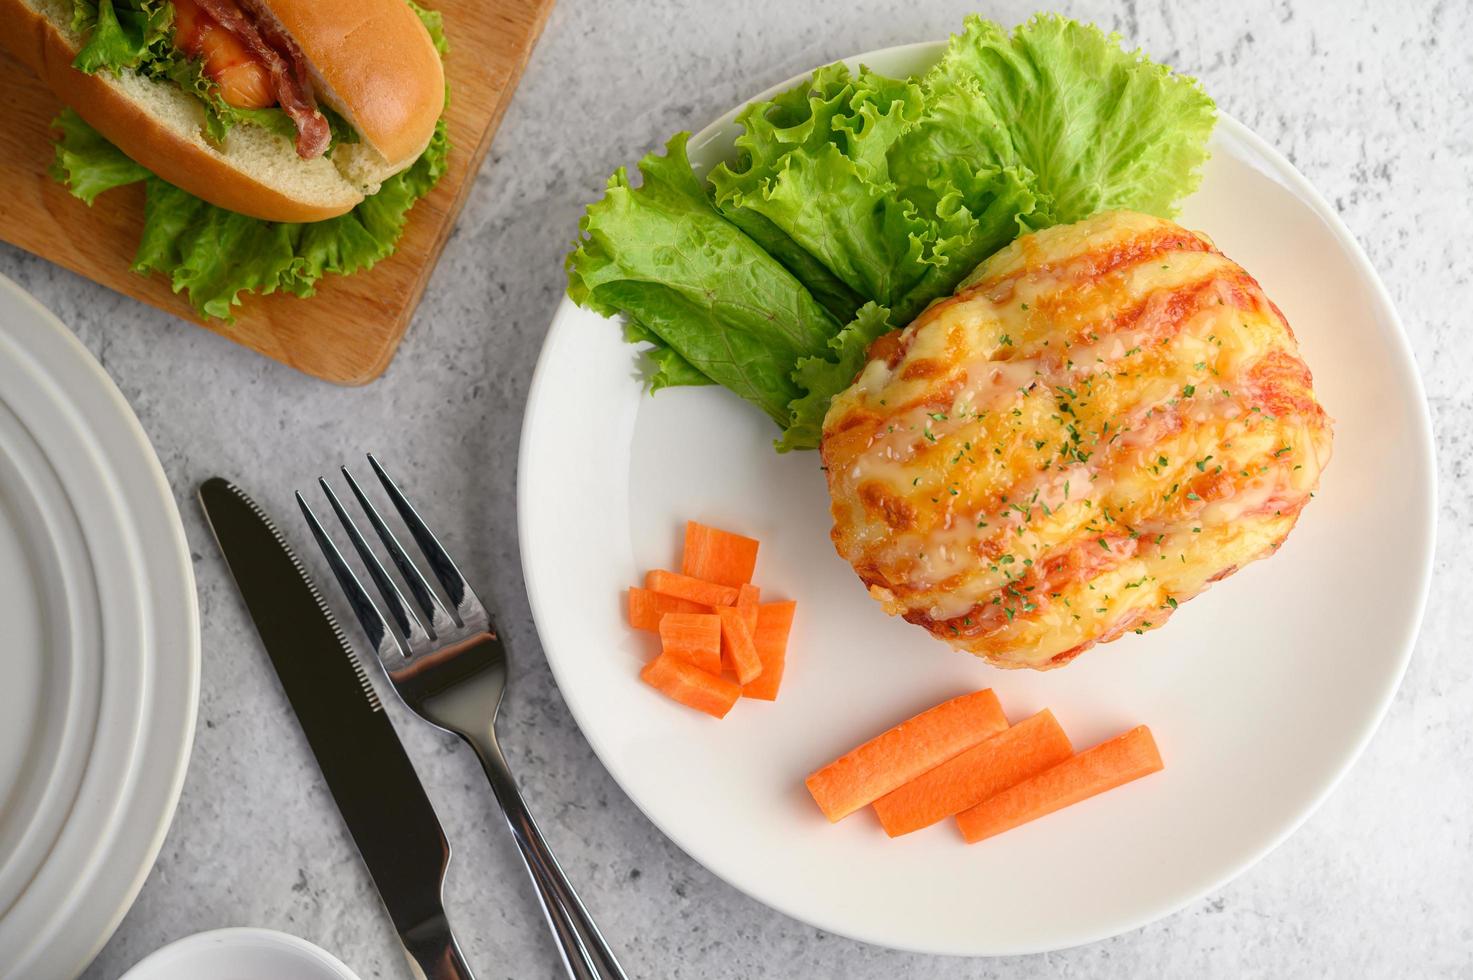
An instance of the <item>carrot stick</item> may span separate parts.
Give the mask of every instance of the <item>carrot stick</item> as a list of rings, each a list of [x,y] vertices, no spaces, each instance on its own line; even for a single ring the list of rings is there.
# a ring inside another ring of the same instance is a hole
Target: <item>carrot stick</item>
[[[1007,721],[991,688],[948,700],[892,728],[811,774],[805,784],[829,820],[834,822],[872,802],[1008,726]]]
[[[653,592],[643,588],[631,587],[628,592],[628,615],[631,626],[637,629],[652,631],[658,631],[661,618],[664,614],[671,612],[684,613],[711,613],[711,606]]]
[[[736,602],[739,588],[718,584],[663,570],[652,570],[646,575],[645,588],[651,591],[710,606],[731,606]]]
[[[740,685],[750,683],[759,677],[763,669],[763,664],[754,643],[752,630],[749,626],[749,610],[722,606],[715,611],[720,618],[722,655],[726,664],[735,674]],[[759,610],[751,608],[750,613],[755,615]]]
[[[924,828],[973,806],[1018,783],[1068,759],[1074,753],[1068,738],[1050,711],[1045,709],[1024,721],[994,735],[877,800],[873,806],[886,833],[892,838]]]
[[[659,628],[663,653],[674,656],[710,673],[719,674],[721,670],[721,621],[716,614],[686,613],[666,613],[660,621]]]
[[[772,701],[776,700],[785,667],[785,656],[796,604],[793,600],[763,604],[758,607],[757,625],[753,638],[762,666],[762,672],[754,682],[743,686],[743,697]]]
[[[724,717],[740,696],[740,688],[737,684],[702,670],[668,654],[661,654],[643,668],[640,675],[642,680],[671,698],[687,706],[719,718]]]
[[[964,838],[972,844],[1162,769],[1163,764],[1149,728],[1140,726],[1085,751],[958,814],[957,821]]]
[[[707,526],[693,521],[687,521],[682,564],[682,571],[685,575],[727,586],[736,587],[751,581],[760,542],[753,539]]]
[[[743,611],[749,632],[753,635],[754,644],[759,615],[758,611],[760,592],[757,586],[750,584],[743,584],[739,589],[735,608]]]

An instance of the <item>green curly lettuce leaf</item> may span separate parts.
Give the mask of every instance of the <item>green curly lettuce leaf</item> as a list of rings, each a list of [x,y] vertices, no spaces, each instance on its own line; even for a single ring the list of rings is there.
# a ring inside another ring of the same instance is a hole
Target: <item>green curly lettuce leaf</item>
[[[50,169],[51,176],[90,206],[98,195],[113,188],[139,182],[151,176],[149,171],[128,157],[68,109],[59,114],[52,124],[61,134],[57,141],[55,157]]]
[[[624,334],[626,342],[651,344],[644,352],[644,360],[649,369],[646,379],[649,390],[653,393],[663,388],[708,385],[716,383],[667,345],[654,333],[644,328],[634,320],[626,318]]]
[[[1197,82],[1120,45],[1120,36],[1056,15],[1039,15],[1010,33],[974,15],[967,19],[963,33],[952,38],[941,61],[922,79],[922,87],[938,101],[961,92],[976,93],[966,101],[973,111],[959,114],[958,123],[968,121],[980,149],[970,157],[1004,166],[1022,166],[1032,173],[1053,223],[1072,223],[1103,210],[1126,208],[1170,218],[1176,202],[1196,188],[1207,153],[1206,143],[1215,122],[1215,105]],[[931,134],[950,152],[956,152],[962,128],[952,125],[949,134]]]
[[[736,139],[739,161],[716,167],[710,176],[714,200],[737,223],[760,222],[774,232],[756,235],[833,313],[847,320],[865,299],[890,308],[897,323],[906,323],[932,300],[949,293],[974,265],[1019,234],[1019,219],[1032,217],[1036,202],[1031,174],[993,158],[960,159],[946,154],[972,135],[975,117],[967,113],[950,120],[931,111],[920,83],[885,77],[864,68],[854,75],[841,63],[820,69],[810,79],[770,100],[750,104],[736,119],[745,131]],[[847,307],[830,302],[830,276],[847,289]],[[934,165],[915,159],[915,149],[929,144],[937,149]],[[913,134],[929,119],[933,134],[918,140]]]
[[[157,272],[168,277],[174,292],[184,292],[200,315],[228,320],[245,293],[269,294],[281,290],[305,297],[313,294],[317,281],[329,274],[347,275],[370,268],[394,251],[412,205],[435,185],[445,169],[449,145],[442,119],[427,149],[410,168],[385,180],[379,191],[344,215],[318,222],[300,224],[268,222],[216,207],[156,177],[148,175],[144,228],[132,268],[142,274]]]
[[[843,64],[821,68],[811,79],[769,101],[752,103],[737,118],[744,131],[735,142],[741,157],[736,166],[721,164],[710,175],[715,201],[724,213],[743,224],[761,221],[774,231],[768,237],[782,241],[780,255],[816,294],[833,295],[831,279],[807,270],[807,261],[814,262],[845,287],[856,303],[838,311],[846,320],[866,298],[892,306],[923,276],[927,227],[922,217],[894,194],[888,180],[887,151],[920,110],[918,86],[864,71],[853,77]]]
[[[449,47],[443,27],[443,17],[440,11],[427,8],[412,0],[406,0],[411,9],[415,12],[429,34],[434,45],[442,60],[448,55]]]
[[[723,210],[723,215],[775,258],[805,286],[819,303],[839,322],[848,320],[863,303],[863,298],[836,276],[818,259],[796,242],[776,224],[756,211],[744,208]]]
[[[854,319],[828,342],[833,355],[804,357],[795,364],[793,379],[807,392],[791,404],[791,418],[788,426],[776,445],[779,451],[817,448],[821,439],[823,422],[832,398],[850,386],[864,365],[868,348],[874,340],[893,329],[890,318],[890,311],[873,303],[868,303],[858,311]]]
[[[714,207],[691,168],[686,153],[687,133],[671,138],[665,155],[648,154],[639,164],[643,184],[635,188],[622,168],[613,175],[601,200],[589,207],[580,225],[580,239],[567,261],[570,293],[577,302],[606,315],[623,314],[634,326],[626,336],[655,343],[653,388],[708,380],[721,384],[757,406],[782,427],[790,420],[789,404],[803,394],[790,376],[798,359],[822,353],[840,325],[779,262]]]
[[[216,207],[160,179],[134,163],[68,109],[55,122],[62,133],[53,170],[75,195],[89,202],[106,189],[146,179],[145,223],[132,268],[140,273],[158,272],[168,277],[174,292],[184,292],[201,316],[228,319],[244,293],[285,291],[308,297],[322,276],[367,270],[394,251],[412,205],[438,182],[445,170],[449,145],[442,119],[428,147],[410,168],[385,180],[380,189],[348,213],[325,221],[301,224],[268,222]]]
[[[951,295],[959,284],[978,264],[1022,233],[1027,233],[1040,218],[1036,208],[1038,198],[1026,171],[1016,168],[997,169],[989,168],[972,169],[956,163],[926,185],[934,201],[928,212],[928,229],[922,274],[896,302],[894,318],[897,325],[907,324],[935,299]]]
[[[74,58],[73,67],[90,74],[105,69],[115,72],[139,67],[169,49],[173,23],[173,6],[166,0],[74,0],[72,25],[85,39]]]
[[[242,292],[272,293],[281,288],[291,289],[296,240],[301,226],[261,221],[213,206],[152,175],[147,182],[144,230],[132,268],[140,274],[158,270],[168,277],[174,292],[186,291],[193,306],[205,316],[227,319]]]

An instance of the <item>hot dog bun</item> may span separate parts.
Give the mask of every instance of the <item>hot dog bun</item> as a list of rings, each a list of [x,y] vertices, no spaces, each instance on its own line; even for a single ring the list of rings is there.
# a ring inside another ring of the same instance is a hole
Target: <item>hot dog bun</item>
[[[0,0],[0,40],[85,120],[130,157],[166,181],[218,206],[266,220],[296,222],[323,220],[349,211],[389,176],[410,165],[428,143],[443,106],[444,80],[440,59],[426,30],[404,0],[256,0],[255,8],[289,34],[304,54],[318,100],[332,107],[358,131],[361,142],[340,144],[323,157],[301,159],[291,140],[254,125],[235,125],[222,146],[214,146],[204,135],[204,112],[198,100],[168,80],[155,81],[132,72],[86,74],[70,66],[84,38],[72,28],[69,0]]]
[[[396,172],[412,163],[427,146],[443,108],[445,85],[440,57],[418,16],[403,0],[258,0],[260,12],[270,15],[300,46],[311,68],[318,98],[338,111]]]

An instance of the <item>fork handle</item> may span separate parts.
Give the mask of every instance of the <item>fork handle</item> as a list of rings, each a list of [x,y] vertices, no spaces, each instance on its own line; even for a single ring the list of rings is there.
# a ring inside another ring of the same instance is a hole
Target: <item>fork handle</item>
[[[549,925],[558,942],[565,969],[574,980],[627,980],[626,975],[546,843],[523,799],[493,732],[463,734],[478,756],[514,837]]]

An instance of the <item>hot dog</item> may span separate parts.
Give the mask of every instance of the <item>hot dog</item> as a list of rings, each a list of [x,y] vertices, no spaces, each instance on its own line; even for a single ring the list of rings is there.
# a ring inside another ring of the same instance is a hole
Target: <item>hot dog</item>
[[[401,0],[0,0],[0,40],[32,68],[88,123],[136,162],[173,184],[217,206],[267,220],[298,222],[320,220],[348,212],[387,177],[409,166],[428,144],[444,105],[444,74],[438,53],[419,17]]]

